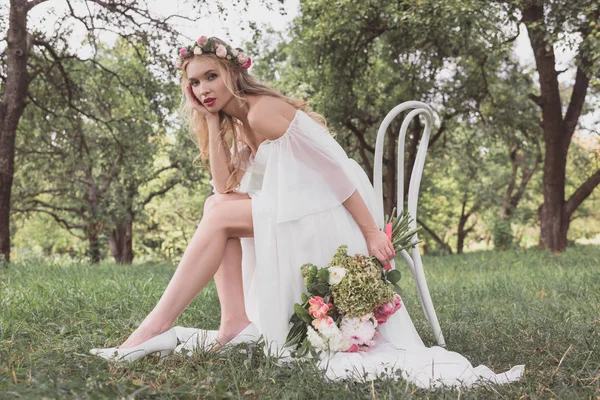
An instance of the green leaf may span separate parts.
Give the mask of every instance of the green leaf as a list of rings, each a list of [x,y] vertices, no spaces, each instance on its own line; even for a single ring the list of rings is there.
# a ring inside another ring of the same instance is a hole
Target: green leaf
[[[326,268],[321,268],[318,273],[318,277],[319,283],[324,284],[328,284],[329,278],[329,270]]]
[[[386,275],[386,279],[393,284],[397,284],[397,282],[399,282],[401,278],[401,274],[399,270],[393,269],[394,270],[390,270]]]
[[[312,319],[308,313],[308,311],[301,305],[297,303],[294,306],[294,310],[296,314],[303,321],[307,323],[311,323]]]

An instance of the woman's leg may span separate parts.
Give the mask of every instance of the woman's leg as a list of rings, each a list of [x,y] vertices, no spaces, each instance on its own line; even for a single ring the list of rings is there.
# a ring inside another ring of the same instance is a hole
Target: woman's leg
[[[251,199],[238,199],[214,204],[210,212],[204,215],[164,293],[155,307],[140,325],[120,347],[127,348],[135,346],[171,328],[176,319],[216,273],[223,260],[225,251],[229,238],[253,237],[252,212]],[[220,332],[221,337],[225,336]]]
[[[234,336],[238,333],[250,323],[246,314],[243,290],[242,267],[242,250],[240,238],[233,237],[228,239],[224,255],[218,270],[214,276],[215,283],[220,303],[221,313],[220,332],[219,337]],[[246,193],[233,193],[224,194],[215,194],[209,197],[205,202],[203,211],[203,215],[207,215],[212,212],[214,205],[234,200],[251,199]]]
[[[250,323],[246,313],[243,289],[242,268],[242,250],[240,238],[229,238],[227,244],[224,256],[222,262],[214,276],[216,286],[221,308],[221,318],[218,337],[219,342],[225,342],[234,337]]]

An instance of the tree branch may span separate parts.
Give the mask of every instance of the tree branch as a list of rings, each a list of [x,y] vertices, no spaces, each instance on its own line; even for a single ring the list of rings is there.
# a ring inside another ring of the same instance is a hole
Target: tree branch
[[[417,221],[432,238],[446,251],[450,254],[452,254],[452,250],[450,246],[446,243],[430,228],[421,220],[417,218]]]
[[[566,214],[570,217],[571,215],[579,206],[592,192],[600,183],[600,168],[582,184],[570,197],[565,204],[565,210]]]
[[[583,70],[581,65],[577,69],[575,82],[570,100],[564,121],[565,132],[569,142],[574,132],[582,110],[584,104],[589,84],[589,79]],[[582,59],[582,63],[584,63],[586,59]]]

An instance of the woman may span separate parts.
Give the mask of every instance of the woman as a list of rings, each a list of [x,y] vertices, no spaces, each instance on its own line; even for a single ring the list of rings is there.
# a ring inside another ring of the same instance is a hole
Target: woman
[[[184,342],[177,350],[192,350],[208,338],[210,346],[255,341],[263,335],[270,351],[285,355],[284,344],[293,307],[305,289],[299,267],[308,262],[325,267],[341,243],[348,245],[348,254],[362,253],[376,256],[384,265],[393,261],[395,254],[392,244],[383,231],[383,212],[368,178],[358,163],[350,158],[332,137],[317,114],[309,113],[304,102],[290,99],[257,82],[246,72],[252,61],[240,49],[232,48],[219,39],[202,36],[193,44],[181,50],[177,65],[183,72],[182,89],[185,95],[191,130],[195,133],[203,164],[208,154],[215,193],[206,200],[203,217],[163,295],[154,309],[119,348],[93,349],[92,353],[107,359],[131,361],[154,352],[169,354],[176,348],[177,336]],[[372,378],[382,372],[400,369],[405,378],[425,387],[438,383],[455,384],[474,383],[481,378],[499,383],[517,379],[523,374],[519,366],[508,374],[496,375],[485,367],[473,368],[464,357],[439,347],[425,348],[404,306],[380,330],[381,336],[377,346],[367,353],[339,353],[323,357],[321,364],[331,378],[342,378],[365,372]],[[181,327],[177,332],[171,325],[214,275],[222,312],[220,330],[211,336],[204,331]],[[234,145],[228,151],[227,138]],[[184,340],[191,332],[192,340]]]

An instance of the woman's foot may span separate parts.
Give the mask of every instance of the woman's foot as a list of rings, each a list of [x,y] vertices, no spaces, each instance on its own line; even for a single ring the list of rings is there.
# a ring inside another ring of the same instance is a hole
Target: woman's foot
[[[241,320],[236,320],[226,323],[222,322],[216,337],[217,345],[224,345],[233,339],[241,333],[244,329],[248,328],[251,323],[248,319],[239,319]]]
[[[167,331],[171,328],[170,326],[162,327],[151,325],[147,325],[143,323],[127,338],[127,340],[117,348],[121,349],[125,349],[129,348],[134,347],[146,341]]]

